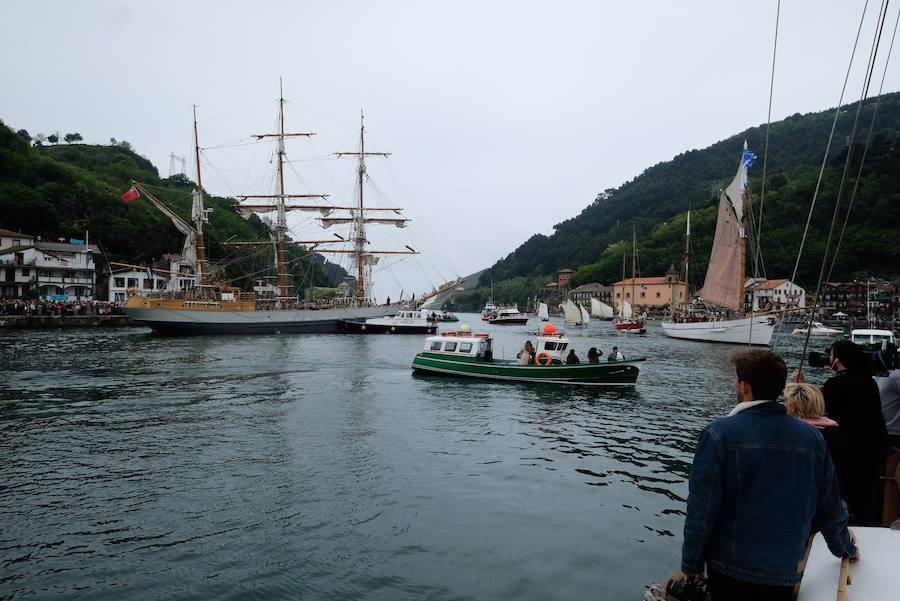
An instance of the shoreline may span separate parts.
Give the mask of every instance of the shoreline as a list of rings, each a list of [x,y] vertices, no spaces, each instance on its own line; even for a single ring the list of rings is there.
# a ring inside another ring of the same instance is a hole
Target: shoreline
[[[94,315],[72,316],[37,316],[8,315],[0,317],[0,329],[49,329],[72,328],[101,327],[139,327],[126,315]]]

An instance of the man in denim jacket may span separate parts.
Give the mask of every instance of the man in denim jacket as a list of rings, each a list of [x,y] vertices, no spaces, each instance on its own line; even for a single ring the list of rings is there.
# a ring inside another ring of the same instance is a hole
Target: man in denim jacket
[[[804,555],[807,539],[814,526],[820,530],[832,554],[855,561],[860,556],[847,531],[847,516],[840,499],[836,476],[824,439],[814,428],[786,414],[784,406],[776,401],[784,387],[788,373],[784,361],[770,350],[750,350],[735,354],[731,359],[736,371],[735,391],[738,403],[728,416],[714,421],[699,434],[689,485],[681,569],[672,579],[685,581],[701,575],[705,562],[712,601],[739,601],[743,599],[789,600],[801,576],[797,568]]]

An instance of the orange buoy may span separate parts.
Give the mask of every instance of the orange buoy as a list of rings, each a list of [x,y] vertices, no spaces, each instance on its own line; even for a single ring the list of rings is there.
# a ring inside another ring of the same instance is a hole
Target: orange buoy
[[[555,325],[551,323],[549,323],[544,326],[543,331],[544,334],[547,335],[555,334],[557,331]]]

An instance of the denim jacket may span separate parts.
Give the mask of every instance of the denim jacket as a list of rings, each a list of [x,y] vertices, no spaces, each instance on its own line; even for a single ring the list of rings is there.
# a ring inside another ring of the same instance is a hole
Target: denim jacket
[[[699,437],[690,478],[682,553],[682,571],[688,574],[701,574],[704,561],[715,571],[734,578],[758,584],[788,586],[801,581],[796,567],[804,555],[807,540],[814,524],[822,533],[831,552],[837,557],[852,557],[857,553],[847,531],[847,514],[841,503],[835,471],[824,439],[812,426],[787,415],[783,404],[771,401],[747,408],[733,416],[716,420],[704,429]]]

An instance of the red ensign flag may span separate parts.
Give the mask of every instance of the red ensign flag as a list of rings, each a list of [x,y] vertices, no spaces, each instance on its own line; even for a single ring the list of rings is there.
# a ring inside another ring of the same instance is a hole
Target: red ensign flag
[[[121,195],[121,200],[124,202],[130,202],[139,198],[140,198],[140,194],[135,187],[131,187],[130,189]]]

